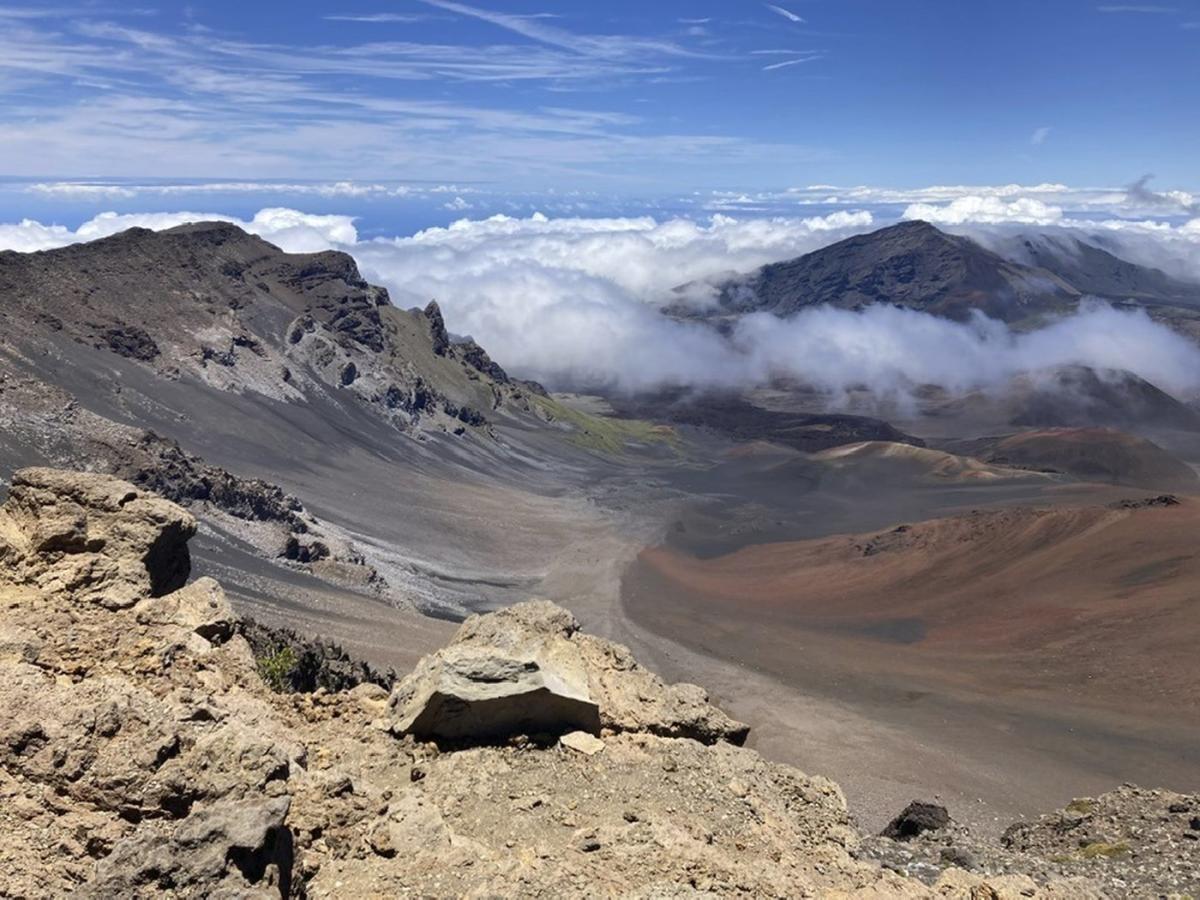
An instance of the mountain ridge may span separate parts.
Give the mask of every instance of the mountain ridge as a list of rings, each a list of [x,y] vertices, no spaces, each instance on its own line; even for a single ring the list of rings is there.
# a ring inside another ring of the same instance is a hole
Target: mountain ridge
[[[1105,250],[1077,240],[1053,248],[1024,241],[1029,263],[1017,262],[965,236],[950,234],[923,220],[910,220],[852,237],[792,259],[769,264],[740,275],[679,286],[676,293],[689,296],[708,295],[712,300],[706,307],[680,299],[665,309],[674,316],[710,319],[763,311],[786,317],[808,307],[825,304],[856,310],[873,303],[886,303],[958,320],[966,319],[976,311],[1012,324],[1035,320],[1041,316],[1071,311],[1084,296],[1193,307],[1200,304],[1200,287],[1175,281],[1160,271],[1122,260]],[[1070,263],[1071,254],[1086,257],[1082,263]]]

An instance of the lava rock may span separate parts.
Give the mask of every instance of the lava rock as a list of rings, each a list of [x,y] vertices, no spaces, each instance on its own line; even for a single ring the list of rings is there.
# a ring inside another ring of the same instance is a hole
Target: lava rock
[[[940,805],[921,801],[913,801],[883,829],[881,836],[900,841],[905,841],[924,833],[943,829],[950,823],[950,817],[945,807]]]

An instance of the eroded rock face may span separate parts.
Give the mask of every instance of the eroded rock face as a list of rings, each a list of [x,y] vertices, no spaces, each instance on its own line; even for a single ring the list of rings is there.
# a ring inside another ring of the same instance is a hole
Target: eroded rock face
[[[482,742],[517,734],[562,733],[579,730],[598,735],[601,729],[693,738],[706,744],[721,741],[742,744],[750,729],[709,704],[705,691],[692,684],[669,685],[637,664],[626,647],[579,633],[579,623],[569,612],[547,601],[532,601],[466,620],[449,646],[421,661],[416,670],[398,685],[391,699],[394,733],[424,738]]]
[[[8,499],[0,513],[0,557],[11,563],[6,574],[14,579],[51,592],[67,592],[85,601],[116,609],[131,606],[144,596],[160,596],[183,586],[191,569],[187,541],[196,531],[195,518],[174,504],[144,492],[119,479],[44,468],[28,468],[14,473]]]
[[[0,510],[0,530],[6,551],[0,562],[0,875],[0,897],[203,895],[278,896],[291,875],[284,784],[306,753],[274,720],[245,643],[232,635],[236,619],[218,583],[206,578],[181,588],[188,572],[186,541],[196,526],[185,510],[110,477],[32,468],[16,473],[8,500]]]

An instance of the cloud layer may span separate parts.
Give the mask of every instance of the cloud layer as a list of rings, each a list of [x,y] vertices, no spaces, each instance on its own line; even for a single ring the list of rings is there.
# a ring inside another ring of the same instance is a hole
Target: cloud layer
[[[366,278],[388,286],[397,305],[413,307],[437,298],[453,331],[475,337],[510,371],[561,388],[643,389],[675,384],[711,387],[758,384],[780,374],[797,378],[835,394],[866,386],[882,399],[902,400],[910,387],[933,383],[958,391],[1001,384],[1019,371],[1072,363],[1130,370],[1176,394],[1187,396],[1200,390],[1200,348],[1137,312],[1086,304],[1077,314],[1032,333],[1014,334],[1002,324],[982,318],[962,325],[913,311],[878,306],[859,312],[825,308],[807,309],[786,322],[765,314],[745,317],[728,337],[702,325],[670,319],[659,312],[660,305],[680,299],[672,289],[682,284],[799,255],[876,225],[868,213],[837,212],[823,217],[735,219],[718,215],[703,223],[685,219],[505,217],[461,221],[404,237],[360,241],[352,218],[269,207],[248,220],[199,213],[101,214],[74,230],[30,221],[0,226],[0,249],[37,250],[108,235],[133,226],[163,228],[198,219],[226,218],[294,253],[336,246],[355,255]],[[1121,245],[1123,254],[1193,259],[1200,244],[1200,228],[1155,225],[1132,231],[1128,223],[1090,225]],[[1059,229],[1061,220],[1024,201],[990,197],[978,204],[959,198],[948,203],[956,223],[1032,221],[1042,228]]]

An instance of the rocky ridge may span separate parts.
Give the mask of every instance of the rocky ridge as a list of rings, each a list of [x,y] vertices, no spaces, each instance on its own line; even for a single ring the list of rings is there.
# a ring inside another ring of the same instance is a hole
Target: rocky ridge
[[[708,300],[706,305],[680,301],[667,309],[673,315],[719,320],[750,312],[767,312],[786,317],[806,307],[825,304],[856,310],[875,303],[889,304],[965,321],[975,310],[1010,323],[1036,322],[1040,317],[1071,311],[1085,296],[1143,305],[1171,323],[1194,331],[1194,308],[1200,287],[1171,279],[1160,271],[1121,260],[1103,248],[1072,238],[1059,247],[1025,241],[1023,246],[1006,246],[1004,256],[967,237],[947,233],[926,222],[914,219],[851,237],[792,260],[769,264],[747,274],[714,278],[708,283],[680,285],[676,292],[687,298]]]
[[[393,308],[385,289],[366,283],[350,255],[334,251],[290,255],[226,222],[198,222],[158,232],[138,227],[97,241],[34,254],[0,253],[0,294],[6,298],[3,320],[14,361],[61,353],[67,342],[122,357],[168,380],[191,379],[222,391],[251,392],[286,402],[305,402],[322,395],[347,396],[402,430],[466,433],[467,428],[482,428],[501,407],[518,416],[530,410],[525,390],[472,342],[460,347],[449,340],[436,302],[423,311]]]
[[[579,896],[1096,897],[1097,884],[1071,878],[1040,886],[1024,874],[992,875],[949,867],[932,886],[856,857],[861,844],[836,784],[769,762],[732,742],[746,735],[694,686],[668,686],[636,664],[624,648],[581,634],[571,614],[543,602],[469,619],[450,646],[422,664],[392,692],[368,681],[341,692],[271,693],[219,585],[209,578],[188,583],[187,542],[195,523],[184,509],[114,478],[46,469],[18,471],[0,522],[0,895],[16,897],[96,896],[321,897],[373,895],[571,897]],[[589,724],[546,717],[546,694],[528,693],[524,707],[538,727],[521,720],[459,736],[453,749],[413,733],[411,711],[428,702],[432,682],[480,721],[497,726],[496,706],[478,705],[487,687],[509,694],[532,674],[598,712]],[[451,687],[440,674],[467,672]]]
[[[0,459],[6,469],[40,464],[110,473],[175,500],[195,513],[202,524],[197,558],[209,571],[220,574],[238,596],[336,597],[350,605],[378,602],[409,607],[422,592],[423,559],[395,553],[339,501],[359,487],[352,474],[330,504],[317,471],[342,468],[341,457],[358,454],[445,469],[461,465],[490,471],[497,457],[523,459],[496,431],[505,425],[555,441],[559,431],[546,428],[540,389],[510,377],[477,343],[451,337],[436,303],[406,311],[392,306],[385,289],[367,283],[350,256],[337,252],[290,254],[226,222],[199,222],[159,232],[137,228],[100,240],[37,253],[0,253]]]

